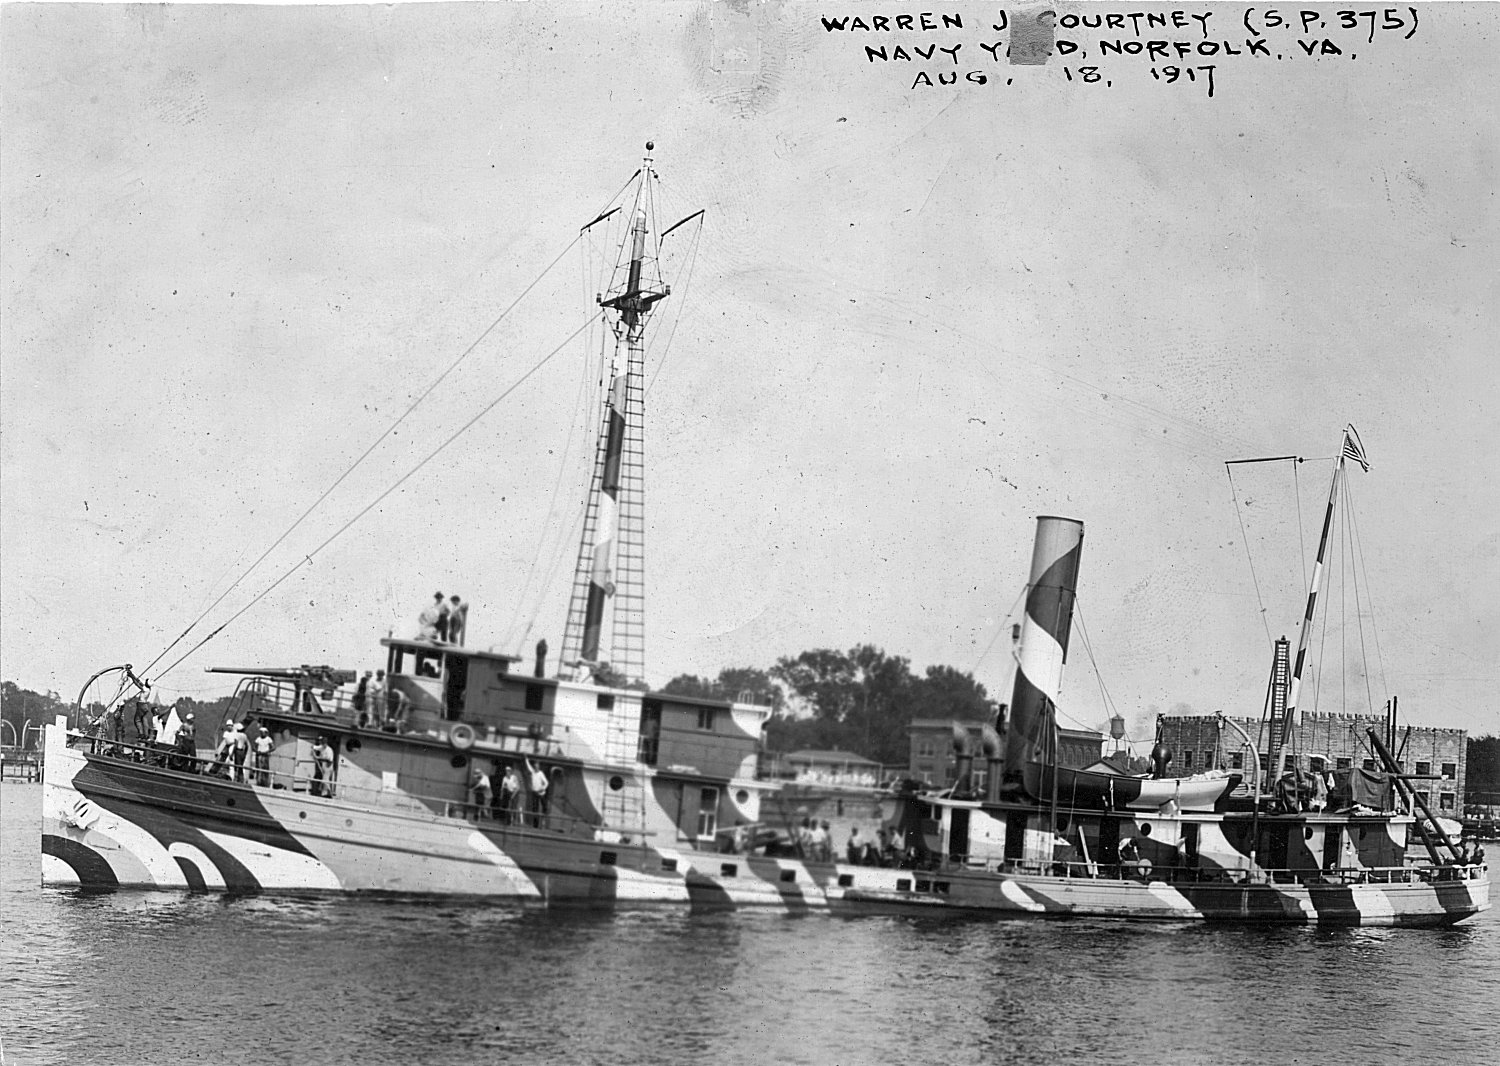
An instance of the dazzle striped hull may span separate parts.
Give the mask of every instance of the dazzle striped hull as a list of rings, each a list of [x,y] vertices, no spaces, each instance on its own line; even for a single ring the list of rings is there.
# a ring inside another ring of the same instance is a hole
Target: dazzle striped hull
[[[329,798],[282,792],[85,753],[58,740],[63,730],[50,726],[43,828],[43,882],[55,886],[261,892],[431,895],[541,904],[593,906],[671,904],[703,908],[774,907],[790,912],[876,913],[948,911],[1012,916],[1082,916],[1160,920],[1206,920],[1363,925],[1442,925],[1461,920],[1488,906],[1488,878],[1483,868],[1435,869],[1381,882],[1325,884],[1166,873],[1166,878],[1109,876],[1103,868],[1067,863],[1054,872],[987,867],[916,870],[595,840],[536,828],[432,813],[413,804],[382,809]]]

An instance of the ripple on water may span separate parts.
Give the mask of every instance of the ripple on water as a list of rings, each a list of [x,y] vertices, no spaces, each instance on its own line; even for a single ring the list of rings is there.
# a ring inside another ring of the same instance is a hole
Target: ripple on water
[[[0,901],[4,908],[1,1031],[8,1063],[125,1066],[174,1062],[335,1064],[603,1063],[826,1064],[920,1059],[929,1062],[1184,1064],[1225,1061],[1496,1062],[1493,1010],[1500,997],[1500,923],[1492,912],[1449,930],[1267,928],[1084,921],[983,920],[967,916],[835,918],[762,912],[693,914],[667,908],[612,913],[383,898],[224,896],[166,892],[91,894],[38,888],[39,787],[7,785],[0,793]]]

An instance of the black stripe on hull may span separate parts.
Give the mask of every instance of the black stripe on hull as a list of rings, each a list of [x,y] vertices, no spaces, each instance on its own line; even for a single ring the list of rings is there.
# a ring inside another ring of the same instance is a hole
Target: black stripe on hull
[[[89,889],[102,890],[116,889],[119,885],[118,878],[105,858],[87,846],[64,836],[44,833],[41,840],[41,847],[43,855],[50,855],[66,863],[76,875],[81,887]]]

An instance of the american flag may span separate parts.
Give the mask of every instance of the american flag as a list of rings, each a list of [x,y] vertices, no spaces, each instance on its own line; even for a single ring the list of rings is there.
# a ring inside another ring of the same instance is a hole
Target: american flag
[[[1369,464],[1357,433],[1352,424],[1346,427],[1346,433],[1341,458],[1350,459],[1358,463],[1365,472],[1369,472]]]

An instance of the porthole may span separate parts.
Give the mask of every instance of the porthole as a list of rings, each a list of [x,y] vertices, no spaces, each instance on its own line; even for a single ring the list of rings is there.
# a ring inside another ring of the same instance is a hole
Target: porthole
[[[461,769],[468,765],[468,757],[461,754],[455,754],[450,759],[450,765],[456,769]]]
[[[229,807],[236,807],[236,799],[232,798],[228,798],[226,802]]]
[[[1148,837],[1151,835],[1152,828],[1150,824],[1142,824],[1140,827],[1140,835]]]
[[[304,820],[307,818],[307,814],[304,810],[299,813],[299,818]]]
[[[748,790],[740,789],[735,794],[736,803],[744,804],[749,801],[749,795]]]
[[[622,790],[624,786],[624,778],[620,775],[614,775],[610,777],[608,784],[611,790],[616,791]]]
[[[352,827],[353,825],[352,819],[346,819],[346,827]]]

